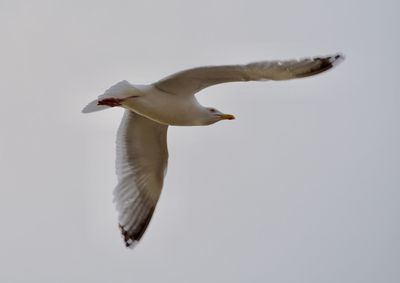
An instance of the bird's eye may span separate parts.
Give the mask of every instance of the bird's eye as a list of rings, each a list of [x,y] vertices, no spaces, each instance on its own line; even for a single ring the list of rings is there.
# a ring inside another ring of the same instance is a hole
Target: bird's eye
[[[215,113],[216,111],[216,110],[211,108],[210,111],[210,112]]]

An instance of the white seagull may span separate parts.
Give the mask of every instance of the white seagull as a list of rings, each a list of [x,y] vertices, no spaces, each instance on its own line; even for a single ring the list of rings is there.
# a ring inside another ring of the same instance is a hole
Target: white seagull
[[[284,61],[263,61],[242,65],[207,66],[181,71],[150,85],[133,85],[126,81],[121,81],[110,88],[102,95],[87,105],[81,112],[88,113],[118,106],[126,109],[118,131],[117,138],[116,171],[118,179],[118,183],[114,191],[114,199],[119,215],[119,225],[126,247],[133,247],[142,237],[151,219],[162,189],[164,177],[166,173],[168,156],[167,143],[167,129],[169,125],[180,126],[192,126],[209,125],[222,120],[230,120],[235,119],[233,115],[223,113],[214,108],[203,107],[196,99],[195,94],[205,88],[213,85],[230,82],[272,80],[286,80],[306,77],[315,75],[330,69],[345,59],[341,54],[337,55]]]

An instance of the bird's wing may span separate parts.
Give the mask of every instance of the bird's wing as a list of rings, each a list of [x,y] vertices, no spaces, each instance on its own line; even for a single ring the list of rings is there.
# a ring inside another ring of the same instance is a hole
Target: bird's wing
[[[116,171],[118,179],[118,184],[114,191],[114,199],[119,215],[119,224],[126,246],[130,247],[140,240],[150,221],[160,195],[167,166],[168,157],[167,142],[167,130],[168,126],[157,123],[131,111],[126,110],[118,130],[116,146],[117,146]]]
[[[256,62],[245,65],[236,65],[214,66],[200,67],[182,71],[165,78],[153,84],[157,88],[165,92],[176,94],[191,95],[207,87],[217,84],[240,81],[280,80],[286,80],[311,76],[325,71],[333,67],[345,58],[339,54],[332,56],[309,58],[297,60],[277,61],[264,61]]]

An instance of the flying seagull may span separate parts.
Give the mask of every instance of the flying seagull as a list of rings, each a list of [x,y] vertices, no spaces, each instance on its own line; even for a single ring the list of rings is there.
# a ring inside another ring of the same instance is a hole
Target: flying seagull
[[[164,177],[166,173],[168,157],[167,142],[167,129],[169,125],[180,126],[192,126],[209,125],[222,120],[231,120],[235,118],[232,114],[225,114],[214,108],[203,107],[196,99],[195,94],[205,88],[221,83],[270,80],[287,80],[312,76],[327,71],[345,59],[342,54],[296,60],[276,61],[263,61],[242,65],[207,66],[181,71],[152,84],[146,85],[133,85],[126,81],[121,81],[107,90],[95,100],[88,104],[81,112],[88,113],[118,106],[126,109],[118,130],[117,137],[116,171],[118,179],[118,183],[114,191],[114,198],[119,216],[119,225],[126,247],[133,247],[142,237],[152,217],[163,186]]]

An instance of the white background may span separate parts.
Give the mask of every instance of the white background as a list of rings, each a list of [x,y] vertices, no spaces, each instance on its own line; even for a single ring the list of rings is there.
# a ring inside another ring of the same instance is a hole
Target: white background
[[[397,1],[314,1],[310,0],[288,1],[74,1],[2,1],[0,5],[0,89],[1,93],[0,130],[0,282],[280,282],[331,283],[377,282],[394,283],[400,281],[399,206],[400,196],[399,57],[399,5]],[[268,59],[287,59],[339,52],[346,54],[346,61],[332,71],[316,77],[285,82],[241,83],[220,85],[208,89],[199,95],[200,103],[237,115],[235,121],[224,121],[209,127],[169,128],[170,163],[164,189],[151,224],[139,245],[133,250],[125,249],[117,227],[117,217],[112,200],[112,190],[116,183],[114,171],[115,135],[123,110],[114,109],[89,115],[79,113],[83,106],[116,82],[125,79],[133,83],[150,83],[178,70],[201,65],[242,63]]]

